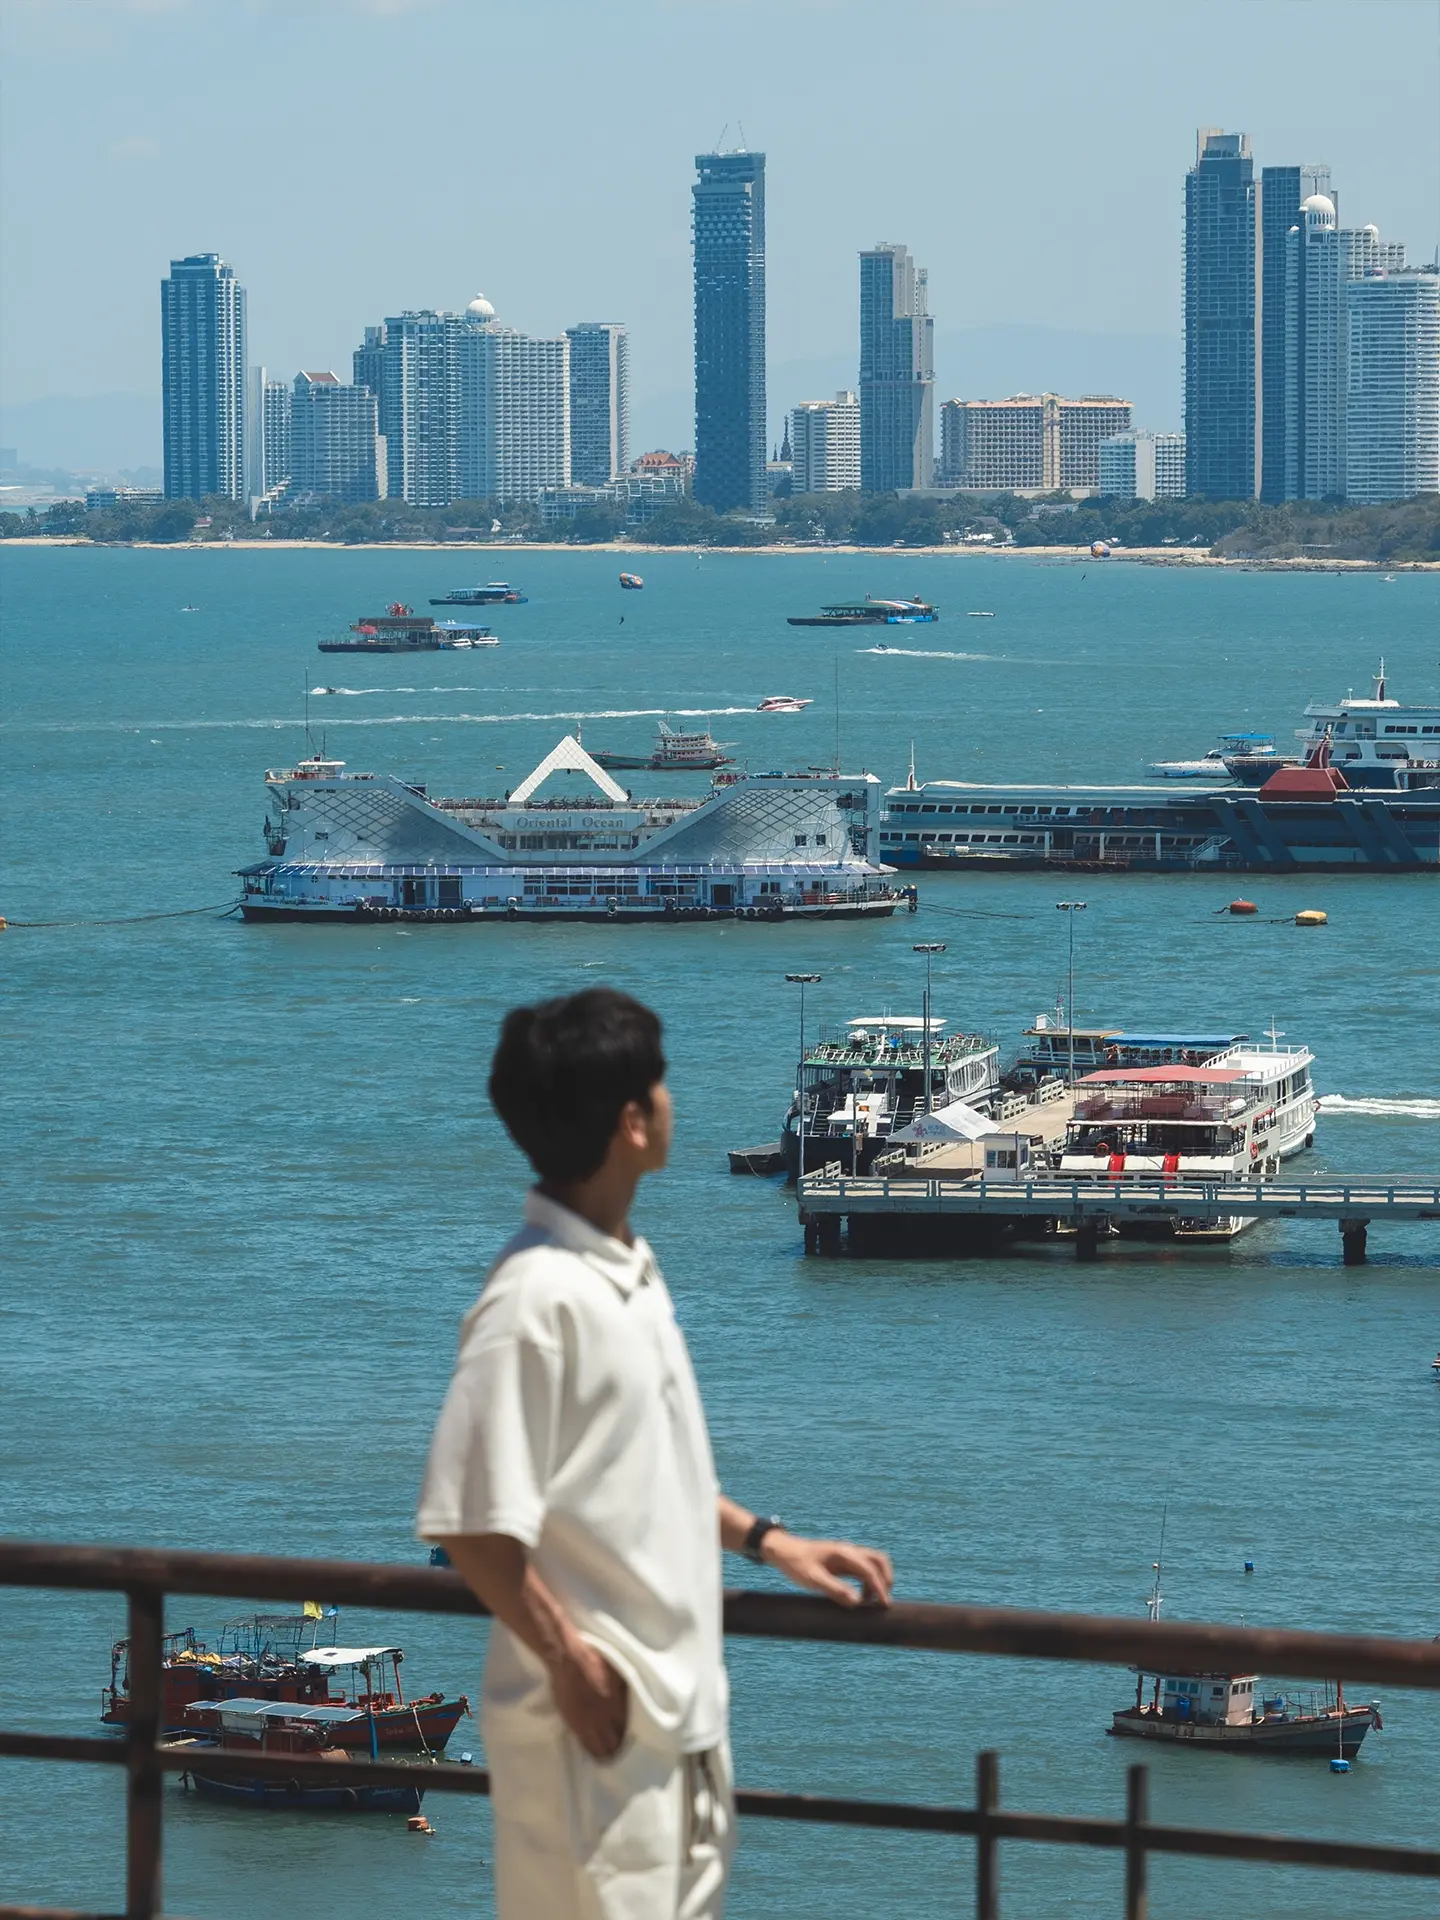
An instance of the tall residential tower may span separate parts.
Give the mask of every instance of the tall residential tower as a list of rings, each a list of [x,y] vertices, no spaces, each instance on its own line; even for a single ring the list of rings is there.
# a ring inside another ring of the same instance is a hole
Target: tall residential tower
[[[1252,498],[1256,490],[1258,455],[1256,322],[1258,265],[1255,182],[1248,135],[1201,128],[1197,136],[1197,162],[1187,175],[1185,197],[1184,387],[1187,446],[1187,490],[1190,495],[1225,500]]]
[[[740,151],[697,155],[693,190],[695,371],[695,499],[720,511],[743,507],[756,512],[767,503],[765,339],[765,155]]]
[[[162,360],[164,479],[166,497],[199,500],[210,494],[240,501],[245,495],[246,295],[230,266],[213,252],[171,261],[170,277],[162,282]]]
[[[572,483],[599,487],[625,473],[629,467],[628,373],[628,338],[625,326],[615,323],[583,323],[566,329],[570,347],[570,430]]]
[[[860,255],[860,326],[861,490],[870,493],[930,487],[933,477],[934,392],[933,321],[927,312],[927,276],[902,245],[882,243]]]
[[[1328,165],[1266,166],[1261,173],[1260,216],[1261,245],[1260,448],[1261,467],[1260,498],[1276,502],[1285,498],[1286,374],[1286,237],[1300,222],[1303,203],[1314,194],[1333,199]]]

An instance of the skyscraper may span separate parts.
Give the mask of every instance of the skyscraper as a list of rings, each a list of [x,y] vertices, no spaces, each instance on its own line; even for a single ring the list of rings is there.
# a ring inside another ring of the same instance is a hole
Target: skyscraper
[[[367,388],[377,378],[380,431],[386,437],[389,491],[414,506],[442,507],[455,497],[455,462],[451,340],[459,317],[422,309],[386,319],[381,328],[366,328],[365,345],[355,353],[356,372],[364,371]]]
[[[494,306],[481,295],[456,320],[451,337],[455,497],[535,502],[543,491],[570,486],[570,344],[568,338],[535,338],[496,323]]]
[[[765,258],[765,155],[740,151],[697,155],[693,190],[695,342],[695,499],[720,511],[744,507],[756,512],[766,503]]]
[[[881,242],[860,256],[860,329],[861,489],[868,493],[929,487],[933,478],[933,321],[927,313],[927,274],[915,265],[905,246]]]
[[[629,464],[628,380],[628,338],[625,326],[614,323],[583,323],[567,329],[570,351],[570,458],[572,479],[575,484],[600,486],[626,472]]]
[[[245,422],[246,456],[246,496],[254,503],[283,486],[290,479],[291,388],[286,382],[270,378],[265,367],[251,368],[248,375]]]
[[[291,476],[293,492],[349,503],[373,501],[386,496],[385,444],[378,432],[377,398],[368,386],[342,384],[333,372],[301,372],[295,377],[291,416]]]
[[[1346,497],[1363,505],[1440,492],[1440,271],[1427,267],[1379,269],[1349,281],[1344,291],[1348,310],[1346,405]]]
[[[1058,489],[1092,492],[1102,487],[1100,455],[1103,442],[1131,429],[1131,403],[1110,395],[1088,395],[1075,399],[1048,394],[1015,396],[999,401],[950,400],[942,408],[942,484],[973,490],[1052,491]]]
[[[164,473],[166,497],[199,500],[210,494],[240,500],[245,495],[245,294],[232,269],[218,254],[206,253],[171,261],[170,277],[162,282],[162,364]]]
[[[859,489],[861,465],[860,438],[860,407],[856,393],[841,390],[832,401],[803,402],[791,412],[788,437],[792,467],[792,494],[797,495],[826,491]]]
[[[1201,129],[1197,135],[1197,159],[1185,182],[1185,426],[1187,438],[1187,488],[1189,495],[1229,500],[1248,498],[1255,494],[1258,462],[1256,297],[1257,269],[1256,189],[1248,135]]]
[[[1289,231],[1300,223],[1302,204],[1314,194],[1333,199],[1328,164],[1273,166],[1262,169],[1260,200],[1261,259],[1261,385],[1260,418],[1261,466],[1260,497],[1269,502],[1287,498],[1285,487],[1286,393],[1286,247]]]

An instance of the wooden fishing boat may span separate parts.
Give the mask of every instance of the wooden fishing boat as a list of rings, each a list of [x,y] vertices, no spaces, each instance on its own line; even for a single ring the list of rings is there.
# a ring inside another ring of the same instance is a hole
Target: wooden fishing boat
[[[303,1635],[317,1624],[313,1616],[256,1614],[225,1624],[214,1652],[190,1628],[166,1638],[163,1669],[162,1729],[170,1733],[195,1729],[191,1713],[238,1698],[310,1709],[345,1709],[364,1716],[364,1725],[336,1722],[333,1743],[359,1750],[369,1748],[371,1719],[379,1749],[443,1751],[459,1720],[471,1711],[466,1695],[451,1700],[438,1691],[406,1699],[399,1675],[404,1652],[398,1648],[303,1647]],[[103,1693],[102,1722],[123,1727],[129,1720],[128,1640],[113,1647],[111,1684]]]
[[[424,1786],[366,1785],[361,1764],[354,1761],[354,1741],[347,1738],[358,1727],[363,1734],[369,1715],[355,1708],[310,1706],[259,1699],[195,1703],[186,1716],[196,1730],[165,1744],[192,1762],[180,1776],[182,1788],[211,1799],[269,1809],[393,1812],[410,1816],[419,1812]],[[220,1753],[263,1756],[296,1755],[355,1766],[354,1781],[306,1784],[297,1778],[207,1772],[206,1758]]]

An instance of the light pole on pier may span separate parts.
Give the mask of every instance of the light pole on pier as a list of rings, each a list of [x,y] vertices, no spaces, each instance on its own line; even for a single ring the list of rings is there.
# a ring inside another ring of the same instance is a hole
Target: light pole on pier
[[[1073,1090],[1075,1082],[1074,1039],[1074,936],[1075,914],[1086,909],[1086,902],[1074,900],[1069,900],[1056,903],[1057,909],[1067,913],[1068,945],[1067,1025],[1068,1031],[1068,1086]]]
[[[815,973],[786,973],[785,978],[788,983],[799,985],[800,992],[799,1027],[799,1065],[797,1077],[797,1094],[799,1105],[799,1156],[796,1185],[805,1173],[805,997],[807,984],[819,984],[823,977]]]
[[[924,953],[926,960],[926,985],[923,1009],[924,1112],[929,1115],[932,1111],[931,1066],[931,1008],[933,955],[946,951],[946,944],[942,942],[916,943],[911,949],[916,953]]]

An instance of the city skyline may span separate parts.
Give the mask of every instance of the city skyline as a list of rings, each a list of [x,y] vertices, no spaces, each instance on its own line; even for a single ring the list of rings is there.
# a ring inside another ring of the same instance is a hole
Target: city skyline
[[[580,312],[616,314],[631,326],[634,444],[681,444],[689,411],[688,163],[727,118],[769,155],[769,435],[793,403],[854,383],[854,257],[877,233],[898,232],[928,269],[937,329],[937,397],[1021,387],[1116,388],[1110,366],[1050,366],[987,336],[1014,322],[1055,327],[1054,348],[1099,359],[1114,336],[1144,339],[1179,365],[1173,193],[1200,123],[1250,128],[1258,164],[1324,155],[1345,185],[1346,212],[1406,236],[1412,260],[1431,257],[1438,227],[1433,19],[1417,5],[1365,11],[1366,59],[1387,73],[1383,103],[1347,84],[1343,51],[1359,30],[1341,5],[1211,5],[1209,35],[1184,34],[1184,63],[1171,60],[1180,32],[1129,4],[1101,6],[1078,35],[1055,5],[1028,9],[1064,39],[1070,88],[1017,117],[1003,87],[978,89],[940,151],[946,51],[1000,71],[1013,55],[1003,10],[966,7],[931,20],[937,55],[916,74],[916,112],[935,132],[895,153],[851,148],[837,119],[804,105],[724,22],[671,18],[650,5],[623,5],[624,20],[653,25],[665,58],[694,67],[682,100],[666,87],[648,114],[644,164],[620,164],[595,96],[582,99],[599,26],[561,6],[579,36],[551,65],[555,140],[501,193],[468,157],[412,207],[396,181],[354,196],[324,109],[298,113],[294,92],[323,23],[314,9],[296,11],[296,58],[260,75],[275,23],[236,10],[233,57],[205,79],[314,165],[326,221],[286,221],[257,186],[247,153],[209,137],[183,87],[209,41],[195,8],[134,14],[96,2],[61,40],[33,11],[10,28],[12,155],[38,145],[64,88],[78,140],[39,171],[12,164],[10,194],[3,396],[14,403],[64,393],[156,393],[147,321],[156,269],[187,250],[220,246],[251,290],[252,359],[275,368],[345,367],[356,313],[451,306],[476,284],[505,291],[506,315],[527,334],[553,337]],[[347,8],[347,32],[326,43],[327,66],[383,58],[400,92],[434,69],[440,46],[464,49],[476,28],[456,8],[419,6],[394,17]],[[765,26],[768,50],[804,52],[820,76],[848,57],[867,10],[838,4],[821,39],[783,10]],[[1293,36],[1307,23],[1339,50],[1333,63],[1296,63]],[[95,280],[106,285],[111,322],[96,343],[81,316]],[[101,172],[113,181],[119,212],[80,187]],[[497,137],[519,137],[513,104],[499,100]],[[1137,396],[1137,418],[1178,426],[1178,405],[1166,419]],[[45,315],[14,290],[44,285]],[[779,371],[793,363],[815,372],[782,387]],[[518,52],[517,29],[501,25],[504,48]],[[1246,62],[1231,58],[1242,18]]]

